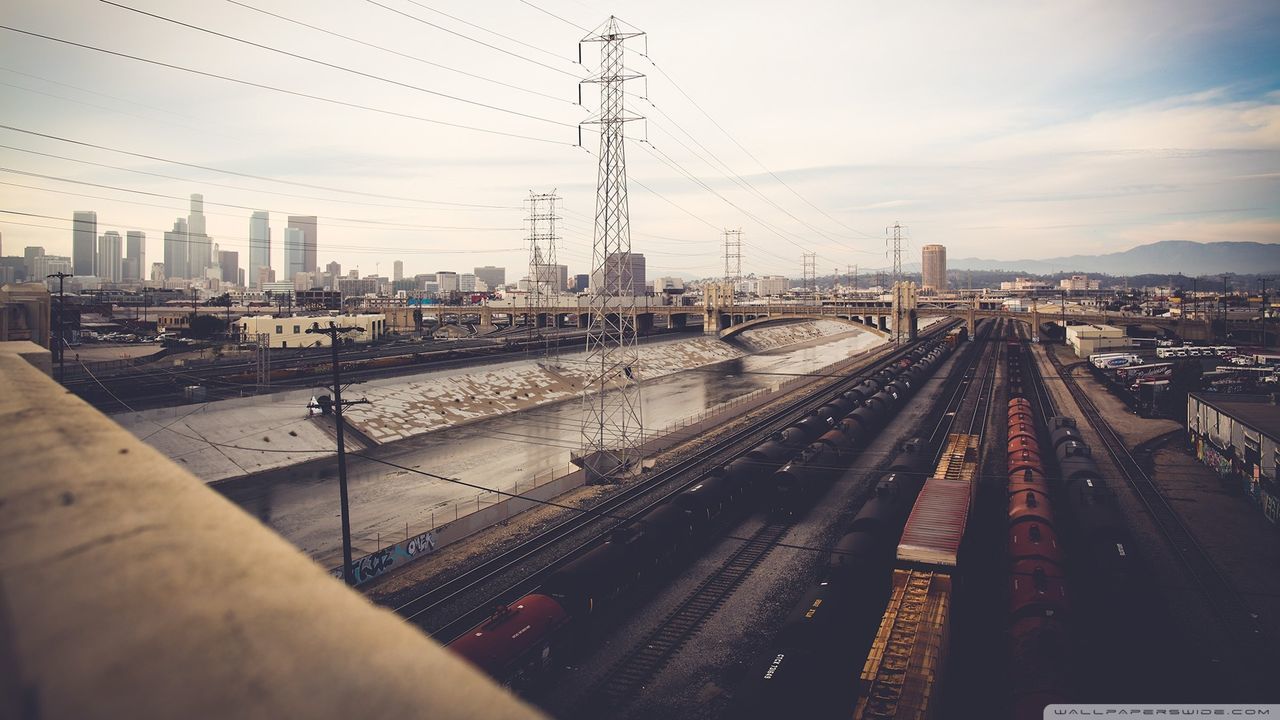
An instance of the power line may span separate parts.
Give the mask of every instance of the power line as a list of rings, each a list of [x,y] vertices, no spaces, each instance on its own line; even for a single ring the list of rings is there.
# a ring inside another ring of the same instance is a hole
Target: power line
[[[533,59],[475,38],[389,6],[375,0],[364,0],[367,2],[391,12],[444,32],[508,55],[579,80],[581,76]]]
[[[325,217],[332,220],[379,226],[387,230],[403,231],[418,230],[444,230],[510,232],[521,228],[504,227],[451,226],[402,223],[339,217]],[[100,196],[10,182],[0,181],[0,185],[5,185],[39,191],[113,202],[117,202],[178,211],[186,210],[186,207],[176,207],[145,202]],[[254,211],[263,211],[280,215],[302,215],[306,213],[251,206],[239,205],[205,200],[203,204]],[[124,192],[175,200],[186,203],[189,198],[152,192],[92,183],[83,183],[94,186]],[[52,176],[29,173],[43,178],[61,182],[76,183],[80,181]],[[240,218],[244,216],[231,213],[207,212],[203,214]],[[3,167],[0,167],[0,172],[29,174]],[[329,224],[330,227],[352,228],[357,226],[337,224]],[[8,147],[0,144],[0,148]]]
[[[832,221],[849,231],[869,239],[878,239],[878,237],[852,228],[827,213],[800,194],[765,165],[753,154],[739,142],[687,93],[676,83],[674,79],[645,54],[645,59],[682,95],[736,146],[755,162],[767,173],[797,197]]]
[[[1,129],[129,156],[206,171],[286,185],[391,200],[474,208],[495,209],[520,209],[514,206],[472,204],[433,200],[426,200],[366,192],[280,179],[171,159],[122,149],[25,129],[7,125],[0,124]],[[236,190],[277,194],[270,191],[259,191],[229,186]],[[145,174],[154,174],[111,166],[102,166]],[[97,163],[56,156],[50,156],[96,165]],[[296,196],[305,199],[325,200],[327,199],[307,196]],[[165,178],[193,182],[187,179],[158,175]],[[9,148],[35,154],[46,154],[35,151]],[[383,206],[403,208],[405,206]],[[349,202],[335,200],[333,202]]]
[[[0,29],[92,51],[193,74],[312,100],[436,125],[556,145],[572,145],[572,143],[442,120],[311,94],[187,67],[119,52],[0,24]]]
[[[478,101],[400,81],[274,47],[139,9],[128,6],[109,0],[99,0],[99,2],[162,21],[289,57],[381,82],[439,97],[524,118],[566,127],[578,127],[573,123],[568,123]]]
[[[489,249],[477,249],[473,248],[446,250],[417,247],[408,248],[386,247],[371,247],[348,245],[326,244],[326,250],[358,252],[374,254],[417,254],[428,255],[451,254],[489,254],[521,251],[523,247],[509,247]],[[189,245],[204,245],[245,249],[250,248],[250,240],[236,235],[232,240],[198,240],[193,237],[186,239]],[[99,222],[104,226],[112,226],[159,233],[173,232],[172,228],[167,229],[121,223]],[[65,221],[64,217],[0,209],[0,214],[9,214],[32,218]],[[17,225],[58,230],[70,230],[75,228],[0,220],[0,222]]]
[[[518,0],[523,4],[551,17],[556,19],[582,31],[588,33],[592,32],[591,29],[577,24],[528,1],[529,0]]]
[[[416,0],[405,0],[409,3],[429,11],[449,18],[455,21],[509,41],[567,62],[573,63],[574,61],[549,50],[533,45],[466,20],[426,5]]]
[[[577,104],[567,99],[466,71],[393,49],[330,30],[244,3],[239,0],[225,0],[231,4],[328,35],[424,64],[453,72],[475,79],[572,105]]]

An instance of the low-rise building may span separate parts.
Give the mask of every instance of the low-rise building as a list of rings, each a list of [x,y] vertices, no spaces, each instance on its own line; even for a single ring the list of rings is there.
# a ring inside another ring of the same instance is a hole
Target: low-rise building
[[[1221,395],[1209,393],[1190,393],[1187,400],[1187,432],[1198,459],[1216,471],[1225,480],[1238,482],[1248,497],[1259,506],[1269,522],[1280,524],[1280,490],[1277,486],[1277,466],[1280,462],[1280,408],[1274,395]]]
[[[326,347],[330,345],[328,335],[305,332],[316,324],[326,328],[331,321],[339,327],[360,327],[364,332],[352,332],[346,335],[346,341],[353,344],[366,344],[383,336],[387,331],[386,317],[382,314],[362,314],[358,315],[334,315],[274,317],[270,315],[250,316],[242,317],[235,325],[238,332],[244,337],[252,338],[262,334],[268,335],[270,348]]]
[[[1124,328],[1106,325],[1093,325],[1067,325],[1066,330],[1066,338],[1078,357],[1085,358],[1095,353],[1112,350],[1123,350],[1131,348],[1133,344],[1132,339],[1127,337]]]

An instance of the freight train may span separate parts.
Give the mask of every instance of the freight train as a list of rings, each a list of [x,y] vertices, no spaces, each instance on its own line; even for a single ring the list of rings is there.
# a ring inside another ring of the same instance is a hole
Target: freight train
[[[1017,720],[1041,718],[1046,704],[1067,701],[1079,679],[1073,671],[1073,633],[1081,630],[1075,606],[1079,587],[1107,608],[1089,630],[1104,636],[1120,637],[1141,612],[1138,600],[1131,538],[1116,502],[1073,418],[1053,415],[1042,428],[1027,396],[1030,391],[1020,343],[1010,341],[1008,356],[1009,399],[1008,416],[1008,558],[1010,578],[1009,629],[1013,717]],[[1069,583],[1061,540],[1064,535],[1075,541],[1068,543],[1075,571]],[[1049,486],[1050,466],[1056,462],[1060,482]],[[1048,439],[1043,452],[1039,439]]]
[[[552,666],[557,653],[567,641],[585,633],[583,621],[622,599],[641,581],[659,577],[701,536],[715,526],[715,517],[738,504],[761,507],[783,518],[800,513],[832,485],[836,468],[847,467],[861,450],[885,425],[951,351],[941,340],[930,342],[844,392],[728,464],[712,470],[688,488],[611,531],[605,541],[546,575],[537,591],[500,608],[490,618],[449,643],[450,649],[499,681],[517,689],[532,684]],[[881,502],[874,504],[858,530],[864,543],[891,542],[873,528],[901,510],[899,492],[912,495],[905,465],[899,481],[891,469]],[[846,557],[851,568],[857,561],[852,551]]]
[[[852,665],[862,656],[851,648],[867,648],[889,594],[896,547],[909,512],[932,467],[931,459],[917,439],[906,442],[888,469],[879,477],[872,494],[853,518],[848,530],[833,546],[826,567],[819,580],[798,603],[781,628],[758,655],[736,696],[734,717],[778,718],[803,706],[812,717],[835,716],[852,701],[846,678],[858,669]]]

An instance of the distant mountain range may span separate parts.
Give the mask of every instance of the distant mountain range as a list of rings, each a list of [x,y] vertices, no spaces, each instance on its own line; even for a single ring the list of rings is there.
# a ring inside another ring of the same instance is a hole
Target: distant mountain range
[[[1223,242],[1201,243],[1186,241],[1161,241],[1120,252],[1097,255],[1077,255],[1037,260],[1020,260],[1010,261],[975,258],[948,259],[948,270],[988,270],[1023,271],[1032,274],[1048,274],[1063,272],[1105,273],[1111,275],[1172,274],[1182,273],[1189,276],[1212,275],[1226,273],[1255,274],[1280,272],[1280,245],[1254,242]]]

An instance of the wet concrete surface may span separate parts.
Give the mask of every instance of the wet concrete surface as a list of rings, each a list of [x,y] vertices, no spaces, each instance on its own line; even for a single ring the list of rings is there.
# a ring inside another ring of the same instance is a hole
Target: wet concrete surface
[[[358,457],[350,457],[348,466],[352,532],[357,552],[375,550],[377,542],[423,531],[467,511],[457,503],[474,502],[483,491],[452,481],[419,474],[424,472],[486,488],[511,491],[537,474],[567,468],[571,451],[581,446],[582,401],[576,399],[447,429],[372,449],[371,456],[409,469],[399,469]],[[849,335],[744,357],[664,377],[644,384],[641,392],[644,427],[655,429],[803,373],[811,372],[882,342],[879,338],[863,331]],[[339,564],[340,540],[336,462],[326,459],[224,482],[215,489],[322,563]]]

